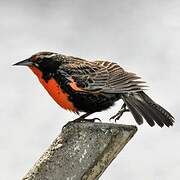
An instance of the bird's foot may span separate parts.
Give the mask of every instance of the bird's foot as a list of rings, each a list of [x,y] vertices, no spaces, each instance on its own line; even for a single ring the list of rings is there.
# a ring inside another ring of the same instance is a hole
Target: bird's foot
[[[87,113],[74,120],[71,122],[95,122],[97,120],[101,122],[102,121],[98,118],[87,119],[85,118],[93,113]]]
[[[86,119],[84,118],[88,116],[88,114],[85,114],[76,119],[68,122],[67,124],[62,127],[64,128],[68,126],[68,125],[75,122],[75,123],[78,122],[76,123],[80,122],[78,123],[82,122],[83,123],[87,122],[94,123],[97,119],[100,123],[102,121],[98,118]]]
[[[115,123],[118,119],[119,120],[123,113],[121,112],[123,111],[118,111],[118,113],[117,113],[108,120],[112,121],[110,120],[115,120]]]
[[[123,114],[125,112],[129,112],[129,109],[126,108],[126,104],[124,103],[119,111],[113,116],[109,119],[111,121],[113,119],[116,121],[114,122],[118,121]]]
[[[97,119],[100,123],[102,121],[98,118],[87,119],[80,117],[76,119],[71,122],[92,122],[92,123],[96,121]]]
[[[70,121],[65,125],[64,126],[63,128],[67,127],[67,125],[71,124],[69,123],[73,123],[76,122],[74,123],[79,122],[83,122],[83,123],[87,122],[94,123],[96,120],[100,122],[102,121],[98,118],[86,119],[87,117],[88,116],[92,114],[93,113],[86,113],[84,114],[78,118],[74,120]]]

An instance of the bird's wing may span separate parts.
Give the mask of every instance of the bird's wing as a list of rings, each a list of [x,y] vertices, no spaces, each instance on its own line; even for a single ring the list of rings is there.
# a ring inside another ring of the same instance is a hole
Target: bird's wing
[[[65,74],[69,81],[69,85],[75,90],[80,91],[105,92],[103,93],[120,93],[133,92],[142,91],[142,87],[144,87],[145,86],[139,84],[144,82],[140,81],[135,81],[140,78],[133,74],[134,73],[129,73],[123,70],[120,66],[115,63],[110,62],[106,61],[97,61],[91,62],[81,60],[83,61],[75,61],[72,63],[67,64],[63,66],[59,70],[61,74]]]
[[[140,77],[133,73],[127,72],[121,67],[117,64],[112,62],[106,61],[96,61],[97,64],[101,64],[103,66],[107,69],[109,74],[109,78],[107,82],[105,87],[103,89],[104,92],[111,93],[120,93],[133,92],[142,91],[144,87],[148,87],[145,85],[144,84],[145,82],[138,79],[142,79]]]
[[[81,91],[99,91],[103,89],[106,85],[106,81],[107,82],[109,78],[109,74],[106,68],[100,65],[96,64],[92,62],[84,61],[73,61],[73,62],[65,64],[58,69],[58,72],[62,75],[63,75],[69,80],[69,84],[74,90],[81,89]]]

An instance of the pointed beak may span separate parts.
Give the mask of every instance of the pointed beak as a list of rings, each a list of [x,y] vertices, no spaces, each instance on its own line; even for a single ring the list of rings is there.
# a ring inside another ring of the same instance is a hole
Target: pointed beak
[[[12,65],[14,66],[18,65],[19,66],[32,66],[33,65],[33,61],[32,63],[31,59],[28,59],[21,61],[14,64]]]

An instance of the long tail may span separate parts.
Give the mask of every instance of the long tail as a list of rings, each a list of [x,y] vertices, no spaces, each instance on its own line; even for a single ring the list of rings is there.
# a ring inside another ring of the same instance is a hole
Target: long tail
[[[156,122],[160,127],[163,127],[164,125],[168,126],[166,127],[173,126],[174,121],[174,117],[166,110],[162,107],[156,103],[147,95],[142,91],[138,92],[129,94],[124,94],[123,97],[122,97],[127,106],[138,124],[142,124],[143,122],[143,118],[145,119],[150,126],[154,126]]]

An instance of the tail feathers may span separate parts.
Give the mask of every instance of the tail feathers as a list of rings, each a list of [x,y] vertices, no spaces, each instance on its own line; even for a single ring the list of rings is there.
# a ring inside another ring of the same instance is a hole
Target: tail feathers
[[[143,124],[143,119],[140,113],[139,113],[137,108],[136,107],[136,106],[133,101],[132,102],[130,98],[127,98],[125,101],[126,104],[128,108],[132,114],[136,121],[139,125]]]
[[[174,117],[167,111],[162,107],[156,103],[148,96],[142,91],[141,92],[133,93],[127,95],[123,95],[123,99],[125,102],[127,106],[133,115],[135,119],[138,124],[142,124],[143,122],[142,116],[145,119],[150,126],[154,126],[156,122],[160,127],[163,127],[165,125],[168,127],[173,125],[174,121]]]

